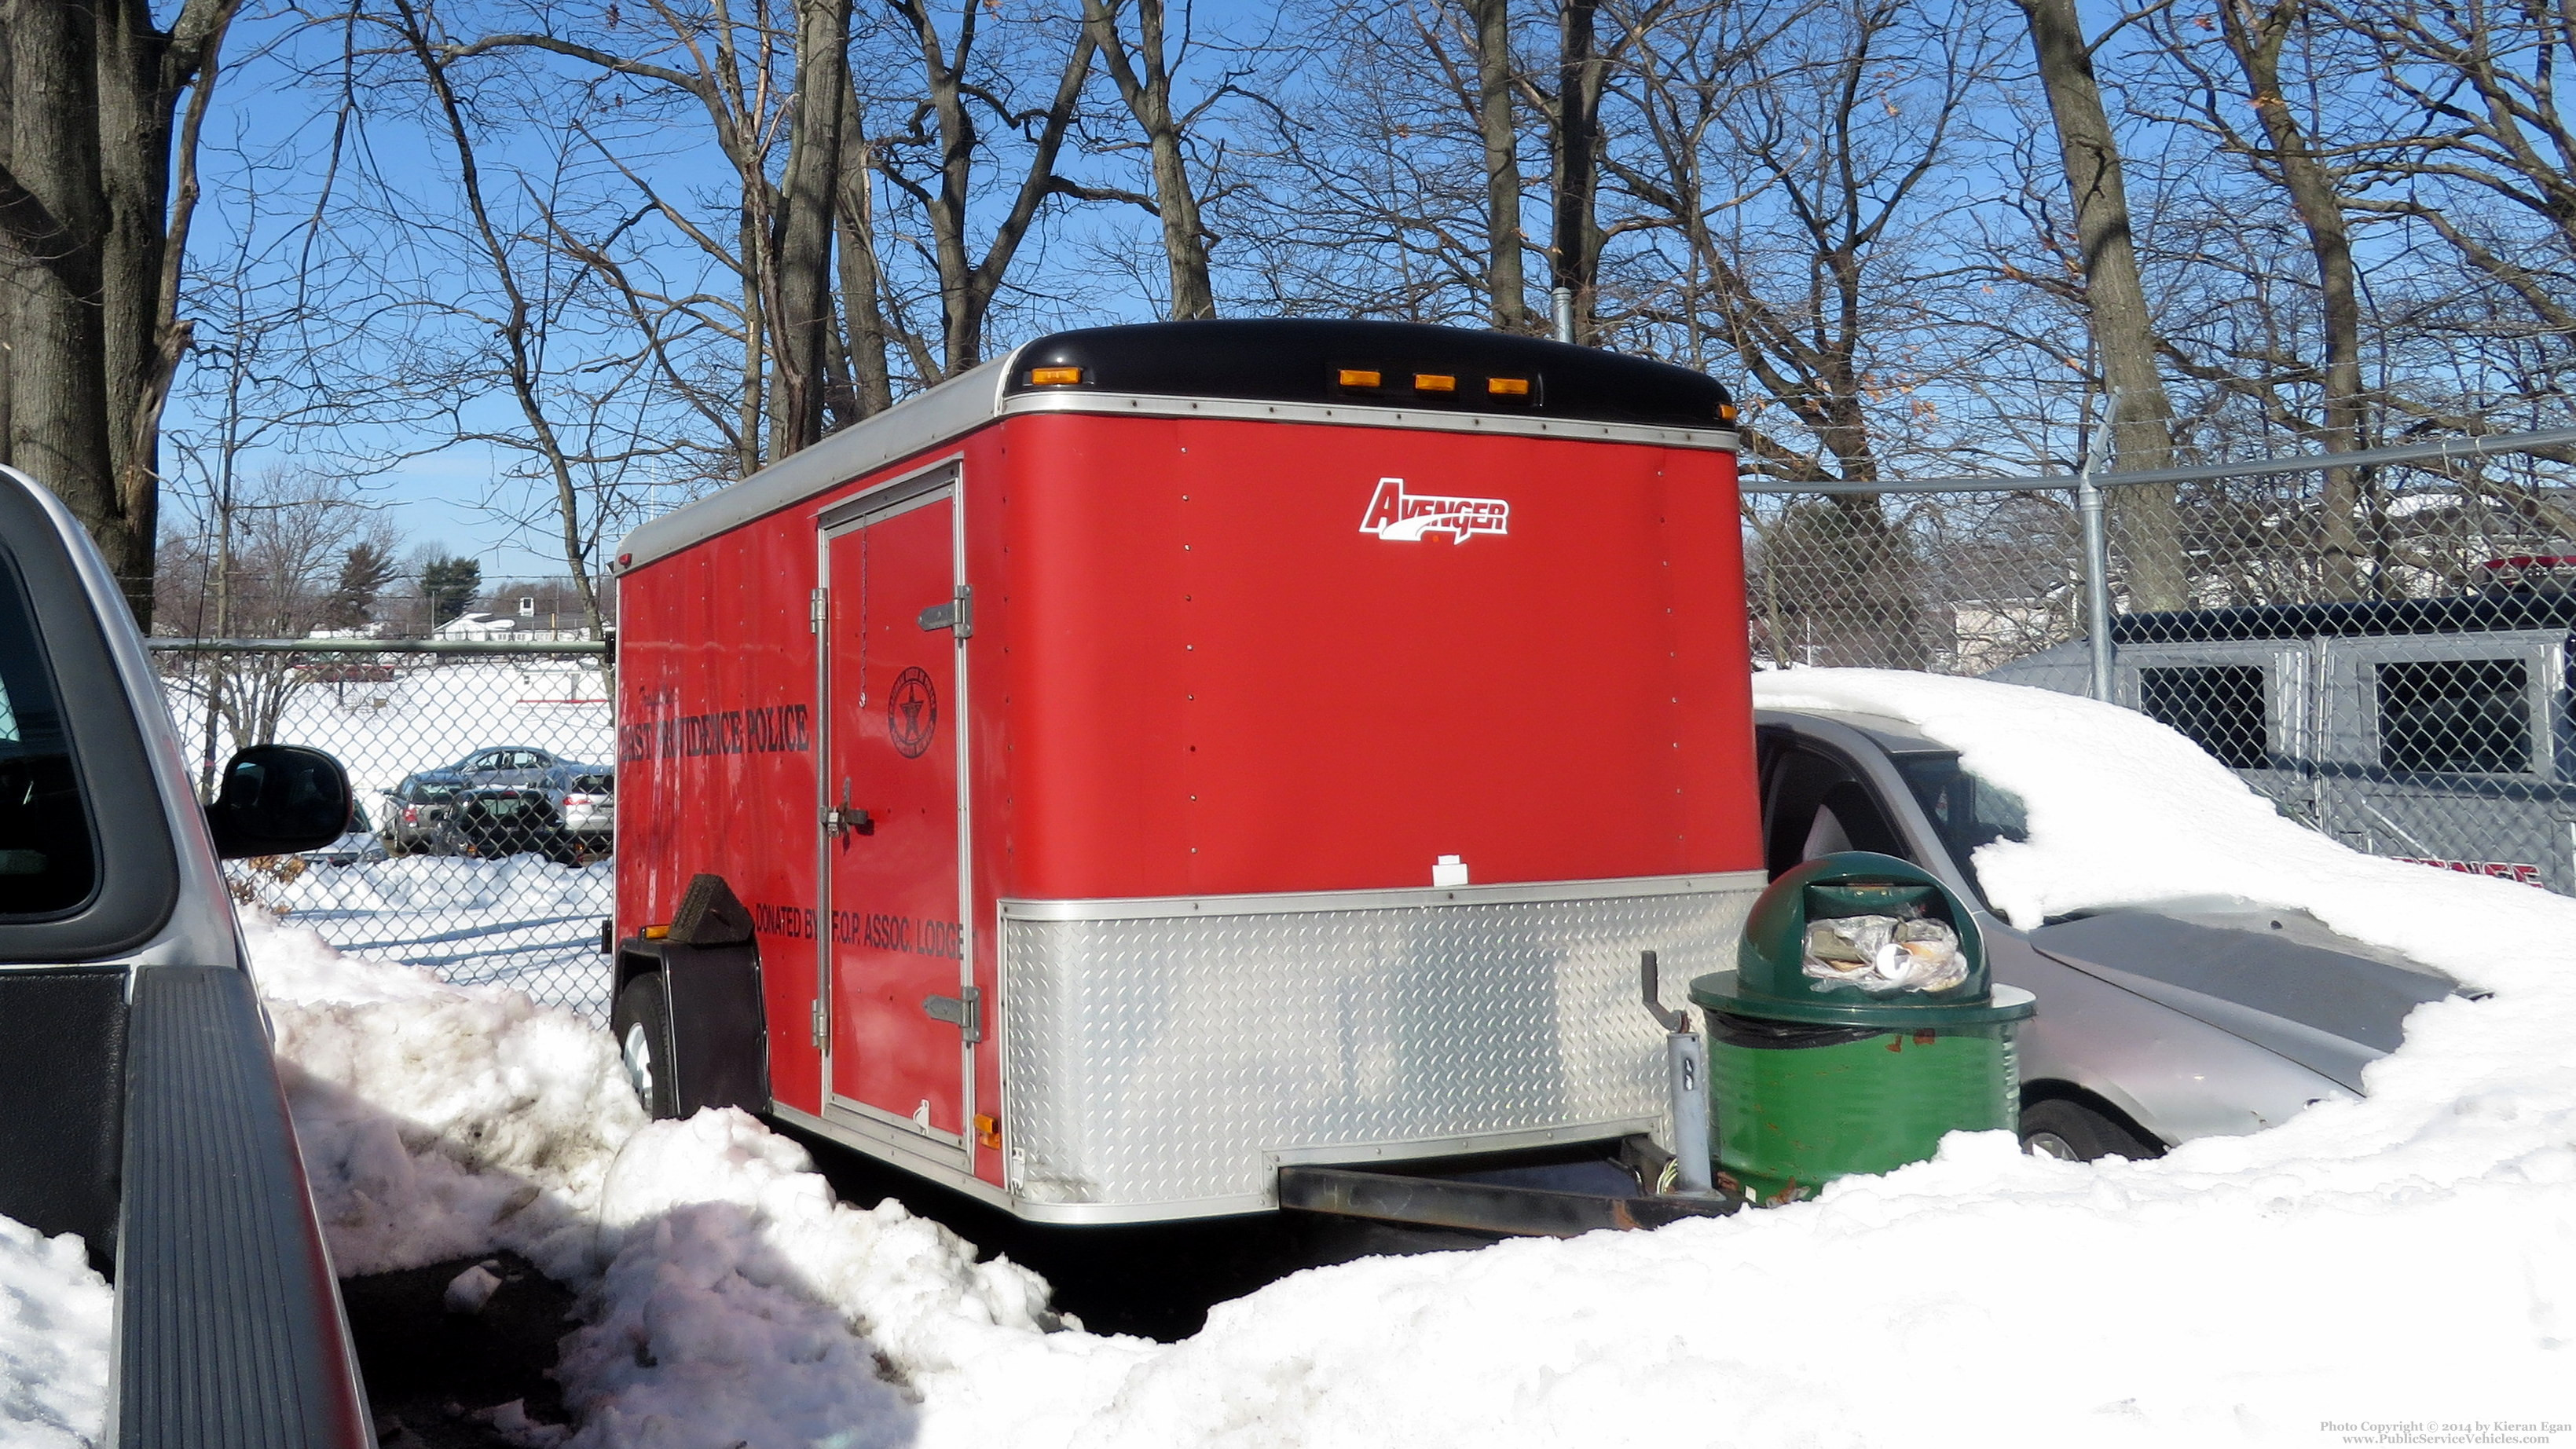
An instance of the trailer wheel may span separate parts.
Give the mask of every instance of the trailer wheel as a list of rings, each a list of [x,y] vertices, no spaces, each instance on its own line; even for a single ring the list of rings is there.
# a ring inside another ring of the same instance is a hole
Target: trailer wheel
[[[663,983],[659,973],[647,972],[632,979],[618,994],[612,1016],[612,1034],[618,1044],[628,1081],[650,1117],[659,1119],[677,1116],[672,1097],[670,1037]]]
[[[2026,1153],[2069,1161],[2092,1161],[2115,1156],[2140,1162],[2162,1156],[2164,1149],[2147,1141],[2124,1124],[2073,1101],[2051,1097],[2025,1106],[2020,1117],[2020,1134]]]

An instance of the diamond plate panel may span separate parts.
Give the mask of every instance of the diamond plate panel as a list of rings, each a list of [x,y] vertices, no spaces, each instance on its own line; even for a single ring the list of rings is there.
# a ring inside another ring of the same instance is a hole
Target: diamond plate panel
[[[1665,1117],[1661,1033],[1637,1000],[1638,952],[1657,950],[1667,1004],[1679,1003],[1690,976],[1727,967],[1755,887],[1693,893],[1102,920],[1004,920],[1000,1028],[1006,1054],[1013,1190],[1032,1202],[1155,1205],[1267,1194],[1272,1151],[1395,1144]]]

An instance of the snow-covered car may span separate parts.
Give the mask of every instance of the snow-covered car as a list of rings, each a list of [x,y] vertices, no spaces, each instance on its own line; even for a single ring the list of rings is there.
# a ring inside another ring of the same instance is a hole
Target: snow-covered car
[[[2023,930],[2001,918],[1978,875],[1979,848],[2025,838],[2030,803],[1961,766],[1961,752],[1895,715],[1848,707],[1756,710],[1767,866],[1774,876],[1809,858],[1851,848],[1899,856],[1929,869],[1975,907],[1996,981],[2032,991],[2040,1009],[2020,1038],[2024,1141],[2033,1151],[2074,1159],[2153,1156],[2190,1138],[2247,1133],[2279,1123],[2320,1099],[2361,1094],[2363,1067],[2398,1046],[2404,1017],[2417,1006],[2455,993],[2451,980],[2391,953],[2339,936],[2309,914],[2212,894],[2052,916]],[[2028,692],[1963,680],[1942,685],[1995,692],[1992,707],[2006,719]],[[2107,754],[2097,767],[2109,777],[2134,766]],[[2067,801],[2067,809],[2104,809],[2100,801]]]
[[[116,580],[67,508],[25,475],[0,467],[0,1216],[49,1239],[57,1272],[29,1317],[20,1277],[10,1279],[14,1319],[57,1341],[81,1321],[105,1333],[105,1419],[119,1445],[293,1444],[355,1447],[373,1443],[353,1351],[218,857],[294,855],[340,837],[352,816],[347,776],[330,756],[296,746],[253,745],[232,757],[213,805],[200,808],[143,644]],[[11,1408],[49,1387],[12,1381]],[[65,1386],[98,1403],[95,1383]],[[93,1311],[112,1292],[112,1316]]]
[[[461,853],[461,845],[452,822],[456,794],[469,783],[462,775],[443,769],[410,774],[380,798],[378,833],[389,854],[453,855]]]

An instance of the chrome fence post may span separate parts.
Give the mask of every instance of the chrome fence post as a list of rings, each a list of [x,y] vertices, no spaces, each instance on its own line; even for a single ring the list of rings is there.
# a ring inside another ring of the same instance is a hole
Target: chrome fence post
[[[2113,699],[2112,611],[2109,584],[2109,551],[2103,497],[2093,478],[2107,459],[2119,411],[2119,395],[2114,391],[2107,398],[2103,416],[2093,435],[2076,488],[2085,557],[2087,626],[2093,698],[2107,702]]]

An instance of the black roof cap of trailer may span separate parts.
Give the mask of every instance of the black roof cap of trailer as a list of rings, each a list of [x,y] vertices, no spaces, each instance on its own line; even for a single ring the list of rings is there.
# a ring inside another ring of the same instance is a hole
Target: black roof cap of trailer
[[[1131,416],[1218,417],[1633,443],[1731,452],[1736,442],[1728,395],[1715,380],[1681,367],[1523,336],[1391,322],[1276,319],[1141,324],[1054,333],[948,380],[763,468],[758,473],[638,526],[619,544],[619,570],[638,566],[957,439],[1010,413],[1069,412]]]
[[[2141,645],[2234,640],[2268,640],[2432,634],[2460,634],[2545,629],[2576,629],[2576,592],[2518,591],[2444,597],[2136,613],[2115,616],[2112,633],[2116,643]]]
[[[1716,380],[1684,367],[1527,336],[1398,322],[1312,319],[1229,319],[1125,325],[1068,331],[1039,338],[1017,351],[1003,394],[1081,392],[1218,398],[1338,406],[1396,406],[1705,430],[1732,427],[1727,391]],[[1045,369],[1075,369],[1078,380],[1050,383],[1038,380]]]

